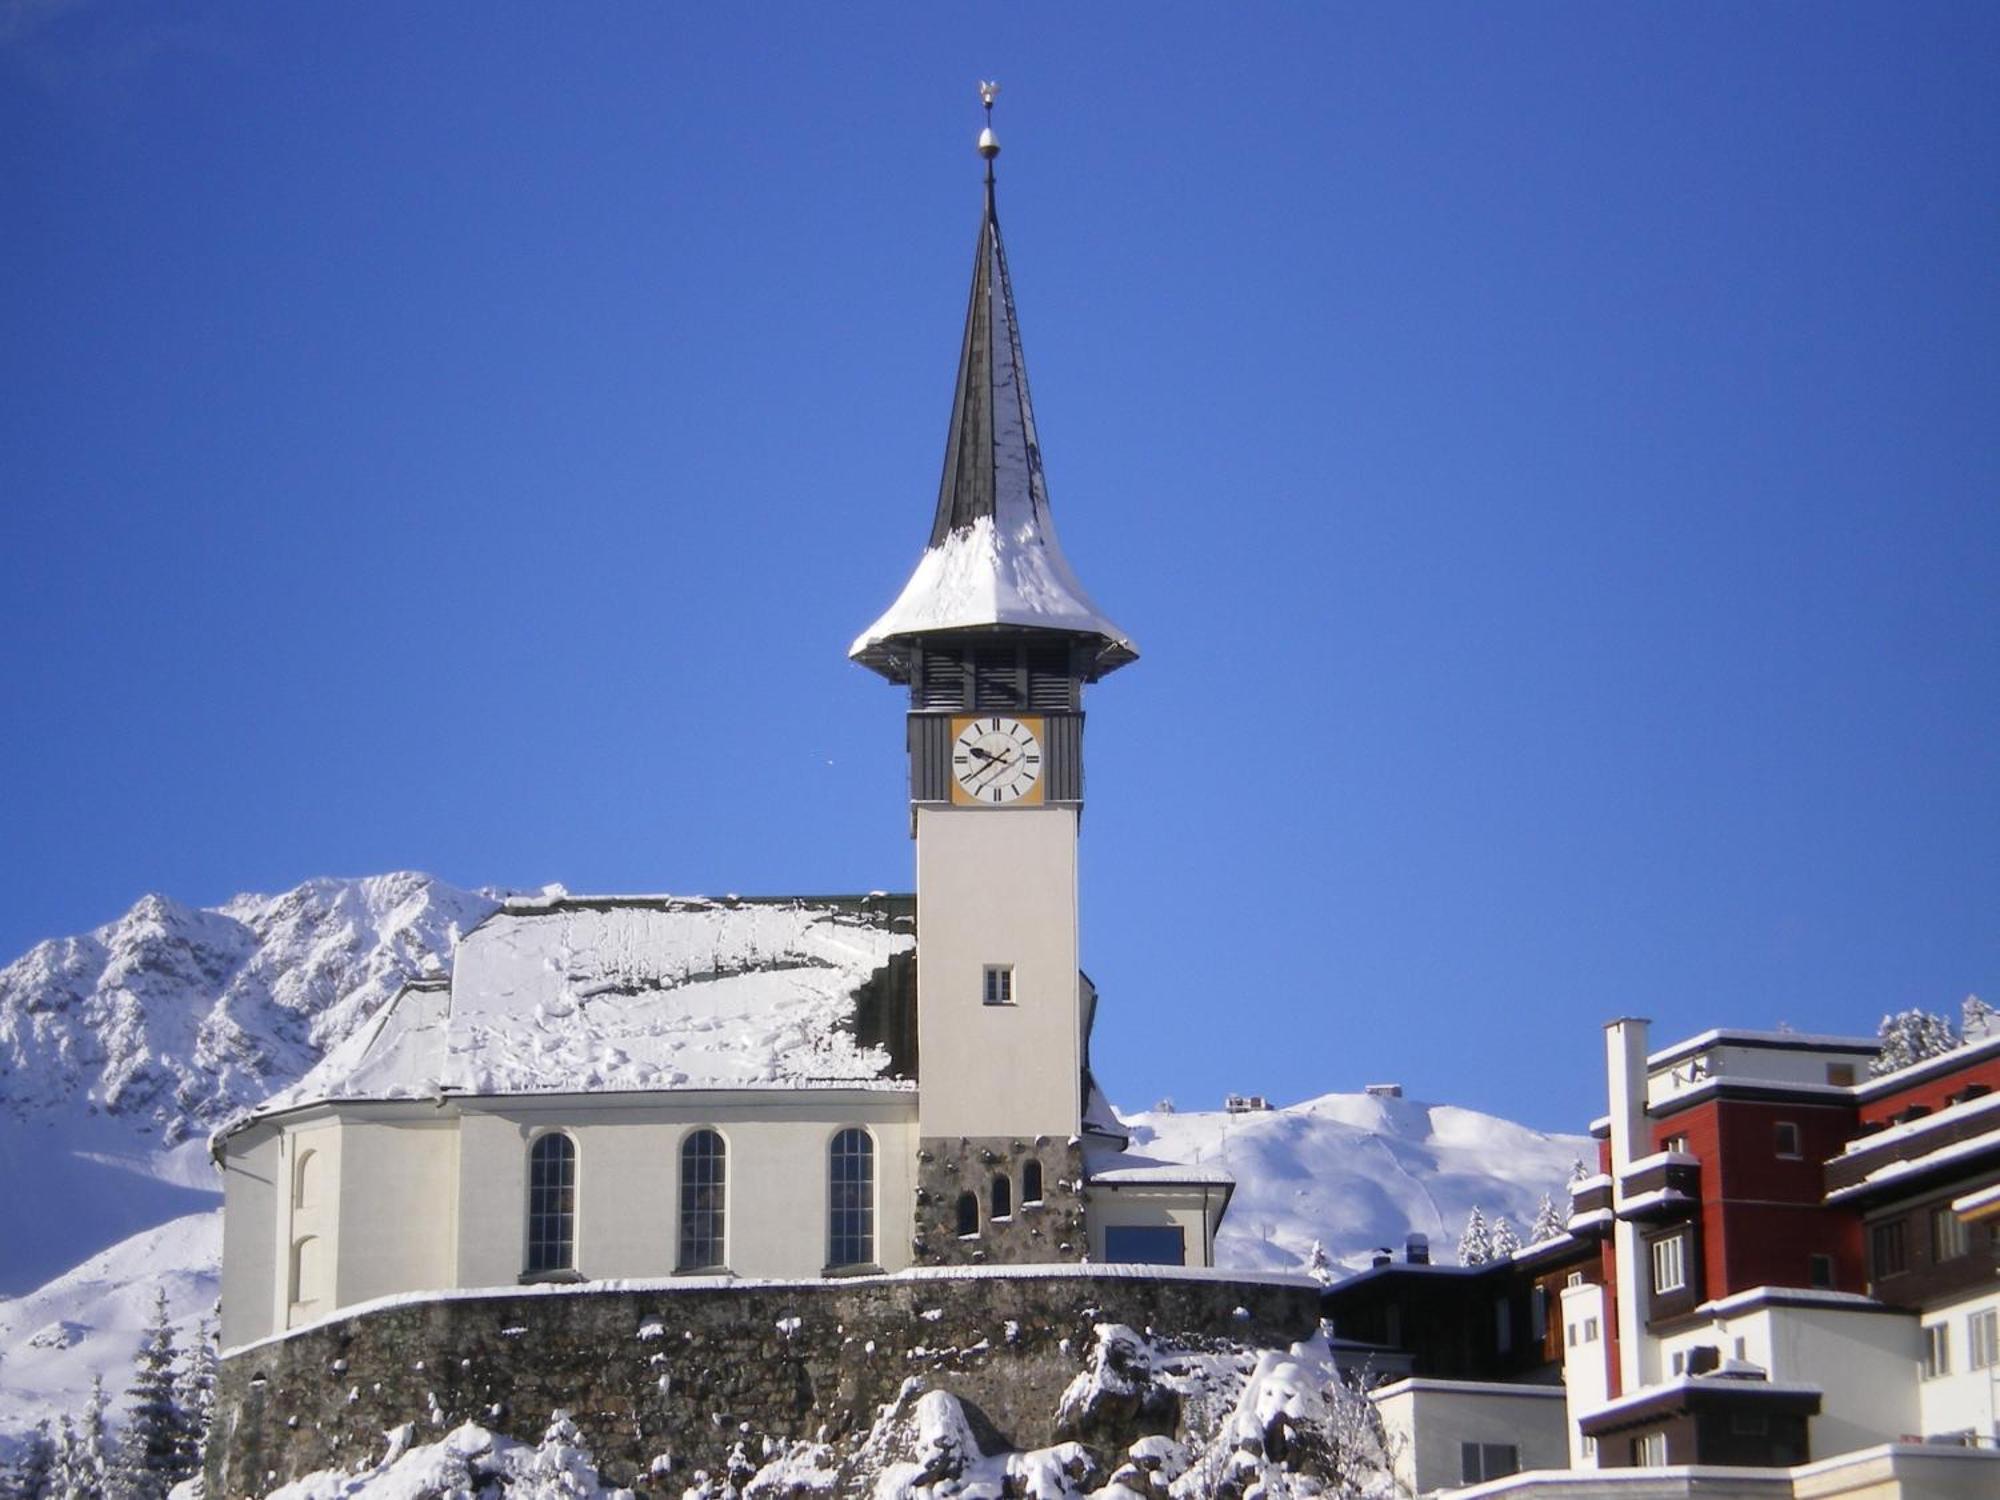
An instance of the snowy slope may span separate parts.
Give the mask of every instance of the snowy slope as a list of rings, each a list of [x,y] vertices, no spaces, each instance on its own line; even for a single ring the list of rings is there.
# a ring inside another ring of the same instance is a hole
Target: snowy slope
[[[156,1288],[165,1289],[179,1349],[189,1349],[200,1335],[201,1320],[212,1316],[219,1291],[221,1214],[211,1208],[144,1231],[96,1255],[28,1295],[0,1303],[0,1438],[25,1433],[41,1418],[80,1411],[89,1394],[93,1375],[102,1375],[114,1417],[122,1412],[134,1355],[152,1315]]]
[[[492,910],[493,898],[456,889],[423,875],[403,873],[353,880],[314,880],[278,896],[243,896],[206,911],[147,895],[124,916],[83,936],[43,942],[0,971],[0,1196],[34,1232],[0,1237],[0,1295],[21,1292],[137,1230],[213,1204],[214,1183],[200,1141],[209,1127],[293,1080],[378,1007],[410,975],[440,968],[458,934]]]
[[[1241,1114],[1148,1112],[1121,1116],[1132,1132],[1134,1149],[1156,1157],[1227,1168],[1238,1184],[1218,1239],[1218,1262],[1241,1269],[1298,1270],[1317,1238],[1332,1258],[1348,1270],[1365,1268],[1374,1247],[1401,1248],[1411,1231],[1429,1235],[1436,1261],[1453,1262],[1457,1240],[1475,1204],[1490,1222],[1503,1213],[1514,1222],[1523,1240],[1544,1192],[1563,1205],[1571,1163],[1596,1158],[1588,1137],[1545,1134],[1499,1118],[1456,1107],[1362,1094],[1330,1094],[1281,1109]]]

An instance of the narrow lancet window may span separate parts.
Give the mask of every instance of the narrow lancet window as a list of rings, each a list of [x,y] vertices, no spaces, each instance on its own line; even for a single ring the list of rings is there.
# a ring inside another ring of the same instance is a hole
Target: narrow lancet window
[[[829,1150],[829,1192],[828,1265],[838,1267],[868,1265],[874,1262],[874,1141],[864,1129],[851,1127],[836,1133]]]
[[[1012,1186],[1010,1178],[1005,1174],[998,1174],[992,1179],[991,1190],[991,1219],[1009,1219],[1012,1214]]]
[[[726,1145],[717,1131],[704,1128],[691,1133],[683,1142],[680,1155],[680,1228],[677,1267],[684,1271],[721,1268],[725,1263],[726,1225]]]
[[[956,1232],[961,1237],[977,1236],[979,1230],[979,1207],[976,1193],[964,1192],[958,1197],[956,1213]]]
[[[566,1134],[553,1133],[541,1136],[531,1145],[529,1182],[527,1272],[533,1274],[574,1269],[575,1175],[575,1145]]]
[[[1043,1199],[1043,1172],[1041,1162],[1031,1159],[1023,1165],[1022,1197],[1024,1205],[1040,1203]]]

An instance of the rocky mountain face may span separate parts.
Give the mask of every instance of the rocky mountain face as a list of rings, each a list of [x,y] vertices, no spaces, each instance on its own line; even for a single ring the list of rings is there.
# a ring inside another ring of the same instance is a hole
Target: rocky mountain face
[[[446,965],[457,936],[493,908],[494,899],[411,872],[348,880],[315,879],[277,896],[243,895],[216,909],[193,909],[159,895],[147,895],[119,919],[82,936],[45,941],[0,971],[0,1112],[20,1120],[49,1115],[102,1115],[169,1146],[196,1135],[294,1079],[396,990],[404,978]]]
[[[134,1233],[213,1206],[219,1185],[203,1145],[209,1129],[289,1083],[389,998],[406,977],[448,965],[456,937],[494,908],[493,895],[461,890],[421,874],[401,873],[366,878],[313,880],[277,896],[244,895],[214,909],[195,909],[153,894],[118,919],[82,936],[45,941],[0,971],[0,1194],[21,1227],[0,1240],[0,1298],[21,1294]]]

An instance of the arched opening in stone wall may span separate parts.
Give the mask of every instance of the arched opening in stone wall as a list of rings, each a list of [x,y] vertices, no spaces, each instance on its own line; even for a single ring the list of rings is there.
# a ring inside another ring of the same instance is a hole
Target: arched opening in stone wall
[[[1043,1172],[1041,1163],[1037,1160],[1031,1159],[1023,1165],[1022,1196],[1024,1205],[1040,1203],[1043,1199]]]
[[[976,1195],[968,1190],[959,1196],[956,1209],[956,1232],[961,1237],[975,1237],[979,1231],[979,1207]]]
[[[990,1219],[1004,1219],[1011,1218],[1013,1209],[1011,1180],[1004,1172],[994,1175],[991,1186],[991,1196]]]

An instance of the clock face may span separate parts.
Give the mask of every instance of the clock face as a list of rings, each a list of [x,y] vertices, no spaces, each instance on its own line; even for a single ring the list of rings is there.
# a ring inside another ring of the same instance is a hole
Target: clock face
[[[960,722],[951,747],[955,802],[1002,806],[1025,799],[1036,802],[1043,766],[1043,747],[1035,727],[1018,719],[1001,716],[984,716]]]

